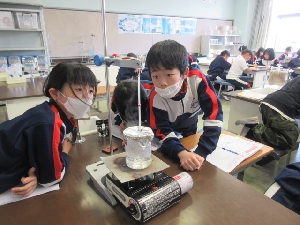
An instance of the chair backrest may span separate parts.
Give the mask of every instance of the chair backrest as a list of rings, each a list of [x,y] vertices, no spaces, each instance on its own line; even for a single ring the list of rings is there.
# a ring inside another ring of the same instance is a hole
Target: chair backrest
[[[286,84],[287,80],[288,71],[284,70],[286,71],[270,70],[270,75],[268,81],[269,85],[279,85],[284,86]]]

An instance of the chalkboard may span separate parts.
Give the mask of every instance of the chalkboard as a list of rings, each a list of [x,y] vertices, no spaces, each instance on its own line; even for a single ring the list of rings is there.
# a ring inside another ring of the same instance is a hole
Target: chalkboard
[[[103,29],[101,12],[83,11],[44,8],[44,17],[46,30],[49,44],[50,54],[52,58],[67,58],[89,56],[93,48],[95,53],[104,55]],[[200,39],[201,35],[205,34],[205,30],[210,26],[222,26],[227,25],[232,26],[232,20],[197,19],[197,30],[196,35],[182,35],[150,34],[134,34],[130,33],[120,34],[118,30],[118,14],[112,13],[106,13],[107,45],[107,51],[110,56],[112,53],[125,54],[132,52],[140,54],[147,53],[151,46],[156,42],[167,39],[172,39],[177,41],[186,47],[188,52],[196,53],[200,53]]]

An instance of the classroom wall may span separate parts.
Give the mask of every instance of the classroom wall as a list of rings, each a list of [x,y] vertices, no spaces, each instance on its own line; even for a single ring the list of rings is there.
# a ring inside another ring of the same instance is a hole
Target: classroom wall
[[[93,39],[91,35],[95,35],[94,42],[94,52],[98,54],[104,54],[102,19],[101,12],[81,11],[54,9],[50,9],[44,8],[44,14],[46,30],[48,37],[51,58],[72,58],[75,56],[88,56],[92,48]],[[177,41],[186,47],[188,52],[195,53],[200,53],[200,36],[205,33],[207,26],[215,26],[232,25],[232,21],[224,20],[201,19],[197,19],[197,31],[195,35],[178,35],[172,34],[168,35],[164,34],[135,34],[131,33],[120,34],[118,30],[118,14],[114,13],[106,13],[107,39],[107,52],[109,56],[114,53],[123,54],[127,54],[128,52],[143,53],[141,54],[147,53],[150,48],[154,43],[167,39],[172,39]],[[84,42],[83,46],[80,42]]]
[[[162,15],[169,16],[196,17],[194,18],[207,18],[231,20],[233,19],[235,0],[211,0],[211,3],[207,3],[199,0],[194,1],[178,0],[130,0],[122,1],[124,0],[105,0],[106,12],[140,14]],[[71,9],[86,10],[97,11],[101,10],[102,0],[86,0],[88,1],[80,0],[4,0],[4,2],[27,4],[36,4],[41,5],[47,8],[56,8]]]
[[[254,16],[255,5],[257,0],[235,0],[234,5],[234,21],[233,25],[238,27],[239,32],[240,30],[241,42],[245,44],[244,45],[248,46],[249,44],[249,40],[251,32],[252,21],[255,15]]]
[[[249,40],[255,0],[211,0],[211,4],[201,1],[163,0],[164,5],[169,7],[162,7],[161,0],[142,1],[140,0],[129,0],[125,1],[119,0],[105,0],[107,16],[107,20],[114,14],[122,13],[135,14],[142,14],[185,17],[200,18],[207,18],[199,22],[198,18],[197,33],[195,36],[181,35],[171,35],[162,37],[161,35],[148,35],[140,34],[142,40],[146,42],[139,42],[131,48],[131,44],[127,45],[127,40],[131,40],[134,35],[138,36],[138,34],[122,34],[122,39],[118,39],[119,34],[114,30],[107,35],[112,35],[112,39],[108,39],[108,48],[109,54],[116,52],[121,53],[132,51],[139,53],[145,53],[153,43],[163,39],[170,38],[174,39],[187,46],[189,52],[200,52],[200,36],[204,33],[204,29],[211,25],[219,25],[219,21],[229,21],[234,20],[233,24],[241,31],[241,41],[247,45]],[[46,27],[49,38],[49,43],[52,56],[57,57],[88,55],[89,51],[92,49],[91,45],[92,41],[91,34],[96,34],[95,43],[95,52],[103,54],[103,38],[101,35],[102,23],[98,20],[103,20],[98,16],[93,15],[88,18],[83,16],[79,19],[67,13],[67,16],[72,20],[67,23],[72,25],[65,28],[63,23],[57,24],[60,29],[61,34],[51,33],[55,25],[48,23],[58,17],[45,13]],[[46,10],[69,9],[84,14],[85,10],[100,13],[102,0],[87,0],[89,1],[78,0],[6,0],[6,2],[14,3],[33,4],[42,5]],[[77,31],[76,35],[69,34],[71,43],[62,43],[67,40],[60,38],[68,32],[70,27]],[[83,30],[79,30],[77,24],[92,23],[94,25],[85,27]],[[77,43],[84,40],[85,45],[83,48]],[[74,50],[70,51],[65,47],[70,44]],[[232,25],[232,23],[226,24],[224,25]],[[108,29],[114,29],[109,26]]]

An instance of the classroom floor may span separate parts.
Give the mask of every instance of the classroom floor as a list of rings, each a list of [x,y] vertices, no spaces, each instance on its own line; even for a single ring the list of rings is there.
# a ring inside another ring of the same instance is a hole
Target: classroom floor
[[[246,170],[244,176],[244,182],[258,191],[262,193],[264,193],[269,186],[273,183],[273,176],[272,178],[275,162],[273,161],[263,166],[254,165]],[[230,101],[226,101],[223,99],[221,99],[223,110],[224,119],[223,117],[224,124],[223,126],[226,130],[228,126],[228,118],[230,107]],[[291,158],[291,162],[293,162],[300,161],[300,150],[296,150],[292,152]],[[5,106],[0,106],[0,123],[1,123],[7,119]],[[283,169],[285,165],[284,164],[286,160],[286,156],[283,156],[280,161],[279,168],[279,172]],[[107,107],[106,108],[106,103],[105,101],[100,103],[100,109],[104,112]],[[202,128],[202,121],[200,118],[198,125],[199,128]],[[95,114],[99,112],[95,111]],[[90,113],[93,114],[93,111]]]

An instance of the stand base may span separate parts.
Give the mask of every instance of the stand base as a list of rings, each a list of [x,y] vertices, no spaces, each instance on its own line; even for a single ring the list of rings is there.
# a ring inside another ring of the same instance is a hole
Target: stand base
[[[81,143],[85,142],[86,138],[82,137],[78,137],[80,138],[76,139],[75,143]]]

